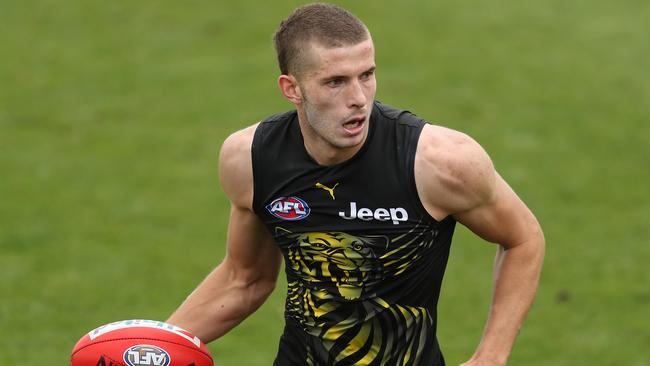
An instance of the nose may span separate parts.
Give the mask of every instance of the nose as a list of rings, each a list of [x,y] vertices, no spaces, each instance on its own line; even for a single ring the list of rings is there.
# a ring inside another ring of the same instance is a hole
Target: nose
[[[363,86],[358,80],[354,80],[350,85],[348,99],[348,103],[349,107],[364,108],[367,102],[367,98],[364,92]]]

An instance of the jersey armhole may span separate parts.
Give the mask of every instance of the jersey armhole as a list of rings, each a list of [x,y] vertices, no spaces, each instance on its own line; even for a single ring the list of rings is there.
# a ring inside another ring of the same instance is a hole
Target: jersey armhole
[[[260,204],[260,198],[261,192],[259,192],[260,187],[256,183],[262,175],[260,164],[260,148],[263,142],[263,130],[265,123],[261,121],[256,128],[251,146],[251,161],[252,171],[253,191],[252,208],[255,213],[259,215],[260,213],[258,209]]]

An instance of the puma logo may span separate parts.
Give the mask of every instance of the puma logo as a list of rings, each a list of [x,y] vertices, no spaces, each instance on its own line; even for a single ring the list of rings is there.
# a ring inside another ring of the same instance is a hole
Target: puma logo
[[[339,183],[337,183],[331,188],[328,187],[319,182],[317,182],[315,186],[316,188],[320,188],[325,190],[329,193],[333,200],[335,200],[334,190]]]

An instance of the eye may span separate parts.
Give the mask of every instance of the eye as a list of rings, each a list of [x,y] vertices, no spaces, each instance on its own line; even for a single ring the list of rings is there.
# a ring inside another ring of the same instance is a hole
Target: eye
[[[365,71],[362,75],[361,73],[361,79],[366,80],[370,79],[373,75],[374,74],[374,70],[370,70],[366,72]]]
[[[343,84],[343,80],[341,79],[333,79],[326,82],[326,85],[333,88],[341,86]]]
[[[327,248],[327,244],[323,241],[319,240],[312,243],[312,245],[319,248]]]

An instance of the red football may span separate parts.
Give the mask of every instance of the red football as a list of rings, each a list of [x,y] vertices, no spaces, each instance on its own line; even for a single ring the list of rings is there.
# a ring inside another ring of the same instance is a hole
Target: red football
[[[199,339],[183,329],[167,323],[151,320],[123,320],[98,327],[82,337],[72,349],[70,366],[214,366],[213,361],[208,349]]]

